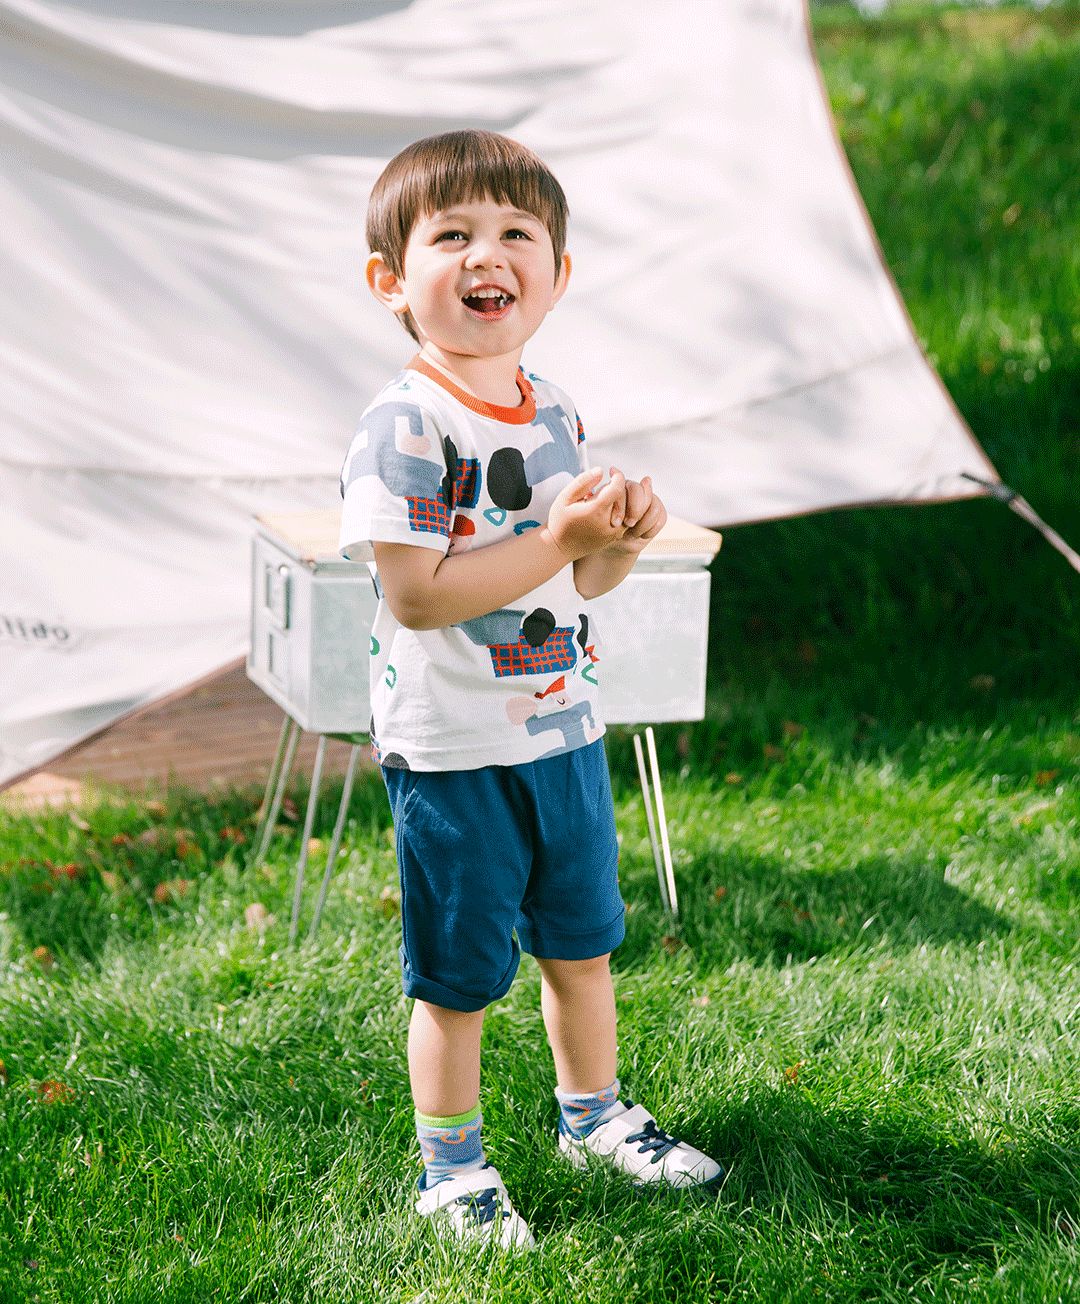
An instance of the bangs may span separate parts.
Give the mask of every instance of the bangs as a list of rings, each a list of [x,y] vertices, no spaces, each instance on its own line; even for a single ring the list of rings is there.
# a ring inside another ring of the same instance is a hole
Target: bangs
[[[497,133],[480,130],[465,130],[422,139],[408,146],[391,160],[372,189],[366,221],[366,234],[369,250],[381,252],[396,275],[401,275],[405,245],[416,222],[431,213],[452,208],[456,204],[488,198],[532,214],[546,226],[552,241],[557,268],[565,246],[568,213],[564,192],[553,174],[535,153],[519,143]]]

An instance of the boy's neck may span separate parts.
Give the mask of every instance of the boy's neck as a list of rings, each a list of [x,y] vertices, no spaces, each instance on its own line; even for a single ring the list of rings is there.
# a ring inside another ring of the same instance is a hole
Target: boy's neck
[[[426,340],[419,352],[419,356],[445,375],[466,392],[492,405],[504,407],[517,407],[523,402],[516,380],[522,350],[495,357],[483,358],[450,353],[440,349]]]

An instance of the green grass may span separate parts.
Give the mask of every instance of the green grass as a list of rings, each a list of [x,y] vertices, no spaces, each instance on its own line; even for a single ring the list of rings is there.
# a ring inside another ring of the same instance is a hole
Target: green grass
[[[583,1179],[555,1158],[553,1082],[531,959],[485,1024],[484,1141],[541,1242],[529,1261],[444,1258],[406,1211],[418,1165],[409,1102],[389,814],[378,776],[363,775],[352,808],[348,854],[314,947],[285,946],[297,828],[288,825],[264,870],[249,870],[230,829],[251,838],[257,794],[170,794],[167,805],[105,800],[77,816],[4,814],[0,826],[0,1299],[14,1301],[269,1300],[747,1301],[858,1300],[1071,1301],[1080,1299],[1080,1065],[1077,900],[1080,893],[1080,581],[1029,528],[994,503],[839,514],[729,531],[715,570],[708,718],[658,731],[683,915],[677,928],[661,915],[629,738],[610,733],[629,935],[615,955],[622,1082],[669,1126],[730,1163],[731,1175],[715,1206],[642,1203],[615,1180]],[[900,7],[875,23],[834,8],[814,12],[818,47],[843,139],[890,264],[943,378],[1004,477],[1077,542],[1080,157],[1069,133],[1079,38],[1076,9],[967,13]],[[244,924],[253,901],[276,916],[264,934]],[[44,1099],[42,1081],[65,1083],[70,1099]]]

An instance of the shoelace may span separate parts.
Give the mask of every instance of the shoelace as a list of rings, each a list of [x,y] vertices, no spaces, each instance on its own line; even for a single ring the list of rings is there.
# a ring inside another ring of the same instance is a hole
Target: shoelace
[[[468,1214],[473,1222],[482,1224],[495,1220],[499,1211],[496,1188],[487,1188],[477,1192],[468,1194],[457,1197],[455,1203],[466,1206]],[[510,1211],[503,1209],[502,1214],[504,1219],[511,1217]]]
[[[638,1148],[638,1153],[645,1154],[651,1150],[655,1151],[650,1162],[655,1164],[674,1147],[680,1144],[679,1139],[665,1132],[657,1127],[654,1120],[649,1119],[645,1124],[642,1130],[624,1138],[626,1143],[643,1142]]]

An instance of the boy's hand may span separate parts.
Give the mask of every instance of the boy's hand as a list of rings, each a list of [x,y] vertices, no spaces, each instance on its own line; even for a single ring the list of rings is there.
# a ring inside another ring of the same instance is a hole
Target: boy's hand
[[[625,531],[626,481],[621,471],[612,466],[610,482],[597,493],[591,492],[603,476],[602,468],[597,467],[579,475],[559,493],[550,510],[547,528],[559,548],[573,561],[608,547],[622,538]]]
[[[636,554],[641,552],[649,541],[657,535],[667,519],[667,512],[660,498],[653,493],[651,477],[645,476],[641,482],[625,481],[625,506],[623,522],[625,527],[622,537],[608,545],[606,551],[618,555]]]

